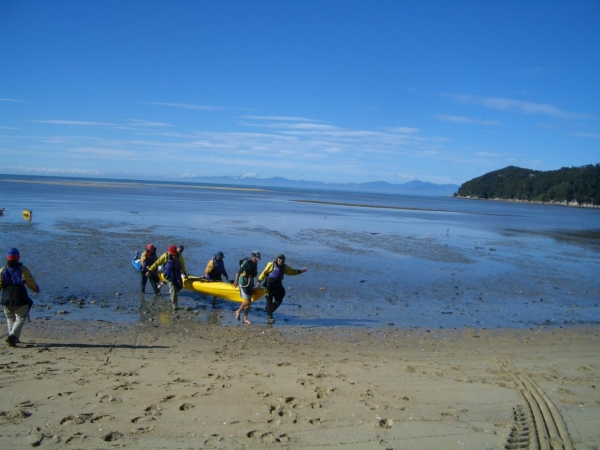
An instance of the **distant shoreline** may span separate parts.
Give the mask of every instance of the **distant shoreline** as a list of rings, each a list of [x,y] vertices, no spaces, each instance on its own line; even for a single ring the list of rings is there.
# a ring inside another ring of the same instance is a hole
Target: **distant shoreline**
[[[502,202],[511,202],[516,203],[535,204],[557,206],[575,207],[584,208],[600,209],[600,205],[595,205],[587,203],[581,204],[577,202],[567,202],[566,200],[561,202],[546,202],[526,200],[513,199],[491,198],[484,198],[472,196],[463,196],[455,195],[451,198],[457,198],[471,200],[495,201]]]
[[[19,180],[15,179],[1,178],[1,181],[20,183],[30,183],[56,185],[78,186],[81,187],[85,186],[102,187],[114,188],[118,187],[127,188],[132,188],[140,186],[173,187],[182,187],[198,189],[217,190],[243,191],[258,192],[265,192],[268,190],[261,188],[248,188],[236,187],[214,186],[207,186],[184,184],[186,185],[168,184],[162,184],[138,182],[134,181],[128,182],[120,182],[116,181],[112,182],[96,181],[54,181],[32,180]]]

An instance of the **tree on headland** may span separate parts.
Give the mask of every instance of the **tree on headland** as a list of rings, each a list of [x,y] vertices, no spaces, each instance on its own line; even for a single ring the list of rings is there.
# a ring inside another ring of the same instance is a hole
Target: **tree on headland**
[[[549,203],[573,203],[600,206],[600,164],[579,167],[563,168],[553,171],[539,171],[510,166],[473,179],[461,185],[454,197],[465,197],[487,199],[495,199],[529,201]]]

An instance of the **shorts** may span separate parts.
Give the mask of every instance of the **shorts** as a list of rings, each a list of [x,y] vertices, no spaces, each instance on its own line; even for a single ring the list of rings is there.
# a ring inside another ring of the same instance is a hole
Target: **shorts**
[[[240,286],[239,289],[241,298],[248,301],[252,301],[253,286],[248,286],[244,287]]]

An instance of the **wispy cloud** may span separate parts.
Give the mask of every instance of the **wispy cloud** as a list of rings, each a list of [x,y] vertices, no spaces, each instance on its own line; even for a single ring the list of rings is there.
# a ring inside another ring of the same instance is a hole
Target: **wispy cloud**
[[[578,137],[596,139],[600,139],[600,134],[577,132],[579,133],[571,133],[570,135],[574,137]]]
[[[199,105],[183,103],[159,102],[141,102],[141,104],[155,106],[163,106],[175,108],[187,109],[191,110],[210,111],[221,111],[226,109],[222,107],[211,106],[207,105]]]
[[[420,130],[416,128],[406,127],[396,127],[394,128],[388,129],[389,132],[403,134],[416,134],[420,133]]]
[[[6,102],[21,103],[28,103],[28,102],[21,100],[5,98],[0,98],[0,101]]]
[[[38,123],[54,125],[60,125],[86,127],[114,127],[118,125],[113,123],[99,122],[84,121],[62,120],[31,120],[31,122]]]
[[[98,175],[102,173],[101,171],[94,169],[63,168],[59,168],[43,167],[33,168],[26,166],[8,166],[1,169],[8,171],[13,172],[39,173],[44,174],[70,174],[93,175]]]
[[[301,117],[285,116],[264,116],[248,115],[240,116],[245,119],[256,120],[281,121],[309,122],[313,122],[316,120]]]
[[[489,158],[496,158],[505,157],[505,155],[497,154],[498,153],[484,152],[474,152],[473,155],[478,157]]]
[[[461,124],[472,124],[490,126],[497,126],[502,125],[500,122],[487,120],[477,119],[467,117],[463,116],[449,115],[435,115],[434,117],[439,120],[446,122]]]
[[[169,124],[158,122],[154,122],[141,120],[133,119],[132,118],[131,123],[132,125],[138,127],[156,127],[160,128],[165,127],[171,127],[174,126]]]
[[[466,103],[477,104],[487,108],[505,111],[517,112],[529,115],[545,115],[554,117],[565,118],[580,119],[591,118],[591,116],[584,114],[570,112],[555,106],[548,104],[523,101],[500,97],[486,97],[482,98],[466,94],[442,94],[445,96],[453,99],[461,103]]]

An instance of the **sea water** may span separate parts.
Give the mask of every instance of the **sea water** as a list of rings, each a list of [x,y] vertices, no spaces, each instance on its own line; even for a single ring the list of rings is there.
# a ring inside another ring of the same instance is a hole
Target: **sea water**
[[[260,271],[281,252],[291,267],[309,269],[305,274],[284,278],[287,294],[276,316],[278,326],[324,327],[328,326],[453,328],[472,327],[480,328],[558,326],[600,323],[600,210],[532,204],[335,191],[214,186],[189,183],[81,179],[0,175],[0,208],[6,209],[0,220],[0,252],[16,246],[42,289],[31,315],[39,319],[131,321],[154,320],[149,311],[183,315],[196,321],[235,326],[233,311],[240,305],[187,291],[180,291],[180,311],[170,313],[167,291],[154,298],[149,284],[145,295],[140,292],[140,275],[131,265],[132,256],[152,241],[161,255],[171,244],[182,245],[188,273],[202,276],[208,261],[216,251],[224,252],[228,275],[233,278],[239,262],[255,250],[261,252]],[[253,304],[250,319],[257,325],[266,324],[263,298]],[[23,208],[33,211],[30,222],[22,216]]]

